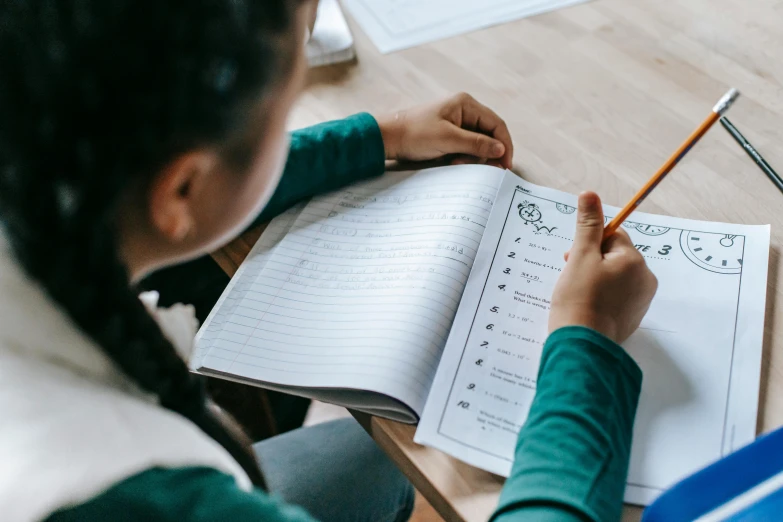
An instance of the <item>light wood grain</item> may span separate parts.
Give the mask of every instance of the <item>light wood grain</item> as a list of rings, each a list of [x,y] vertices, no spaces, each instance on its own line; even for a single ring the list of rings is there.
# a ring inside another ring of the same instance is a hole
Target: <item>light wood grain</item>
[[[362,111],[378,114],[465,90],[495,109],[508,122],[516,147],[514,170],[529,181],[567,191],[597,190],[608,204],[622,206],[692,130],[731,85],[743,93],[729,117],[778,171],[783,170],[783,17],[783,1],[685,0],[596,0],[589,3],[384,56],[380,55],[351,19],[359,59],[357,64],[315,70],[294,112],[291,126],[300,127]],[[644,211],[697,219],[753,224],[772,223],[772,233],[759,430],[763,433],[783,424],[783,344],[781,292],[777,284],[783,228],[783,194],[779,193],[721,128],[713,129],[644,203]],[[485,521],[494,507],[503,480],[412,442],[413,427],[356,414],[366,428],[447,521]],[[223,269],[234,270],[255,239],[245,236],[216,255]],[[633,507],[625,511],[625,520],[638,520],[639,510]]]

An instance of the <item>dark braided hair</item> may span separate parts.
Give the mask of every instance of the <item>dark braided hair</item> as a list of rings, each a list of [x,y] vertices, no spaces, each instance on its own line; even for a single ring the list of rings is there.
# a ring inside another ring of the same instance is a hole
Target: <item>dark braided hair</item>
[[[145,187],[151,177],[178,155],[198,147],[210,146],[225,152],[229,164],[240,167],[252,158],[254,141],[246,136],[255,125],[245,119],[251,106],[259,104],[289,69],[295,47],[293,24],[297,0],[0,0],[0,219],[13,250],[27,272],[105,352],[123,372],[145,390],[158,395],[161,405],[186,417],[225,448],[240,463],[256,485],[263,487],[263,479],[251,451],[209,410],[202,381],[191,373],[131,289],[128,270],[119,257],[116,227],[119,202],[133,187]]]

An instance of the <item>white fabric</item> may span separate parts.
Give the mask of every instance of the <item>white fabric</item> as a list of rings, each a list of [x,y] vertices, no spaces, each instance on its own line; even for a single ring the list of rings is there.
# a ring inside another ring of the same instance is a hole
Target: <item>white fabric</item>
[[[189,360],[194,350],[195,338],[199,325],[195,315],[195,309],[192,305],[176,304],[168,308],[157,307],[159,296],[157,291],[149,291],[138,295],[141,301],[159,325],[164,334],[174,346],[181,357],[185,360]]]
[[[250,480],[225,450],[186,419],[159,406],[155,398],[142,392],[114,366],[95,344],[71,324],[66,316],[22,270],[14,258],[5,240],[0,236],[0,505],[1,519],[10,522],[38,520],[61,508],[82,503],[121,481],[152,467],[210,466],[234,476],[240,488],[250,489]],[[146,295],[142,300],[183,356],[190,353],[197,324],[191,307],[180,306],[170,310],[157,309],[157,295]]]

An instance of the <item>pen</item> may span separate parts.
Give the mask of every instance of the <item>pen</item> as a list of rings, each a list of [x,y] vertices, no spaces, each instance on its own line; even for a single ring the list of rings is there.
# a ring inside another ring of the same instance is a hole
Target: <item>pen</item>
[[[759,167],[777,187],[777,188],[783,192],[783,180],[772,168],[756,150],[739,131],[727,118],[723,117],[719,120],[723,126]]]
[[[713,108],[711,113],[705,120],[687,139],[626,205],[606,226],[604,232],[604,239],[611,235],[627,218],[664,178],[685,155],[729,108],[739,96],[739,90],[732,88],[723,96]]]

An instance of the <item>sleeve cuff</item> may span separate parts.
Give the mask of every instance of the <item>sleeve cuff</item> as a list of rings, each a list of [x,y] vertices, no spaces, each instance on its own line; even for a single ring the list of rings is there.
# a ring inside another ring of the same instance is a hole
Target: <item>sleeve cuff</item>
[[[362,177],[373,177],[382,175],[385,170],[385,149],[381,132],[378,124],[375,118],[368,113],[360,113],[349,117],[344,120],[347,124],[355,127],[357,136],[364,142],[358,149],[360,152],[358,159],[357,171],[367,176]]]
[[[632,382],[637,382],[640,388],[643,375],[637,363],[627,353],[622,347],[604,335],[590,328],[582,326],[567,326],[558,329],[550,334],[545,344],[542,357],[541,368],[546,360],[557,355],[563,348],[571,345],[575,341],[585,341],[584,348],[610,358],[629,376]]]

